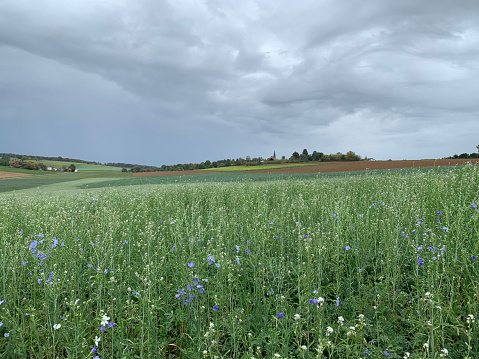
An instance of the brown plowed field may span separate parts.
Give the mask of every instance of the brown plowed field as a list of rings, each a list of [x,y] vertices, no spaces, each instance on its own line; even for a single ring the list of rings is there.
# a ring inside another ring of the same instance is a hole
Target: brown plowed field
[[[26,176],[30,176],[30,174],[20,173],[10,172],[0,171],[0,179],[5,178],[19,177]]]
[[[260,170],[236,171],[233,173],[313,173],[361,171],[368,170],[390,169],[413,168],[425,167],[448,166],[464,165],[470,163],[475,164],[479,164],[479,159],[438,159],[436,160],[411,160],[389,161],[364,161],[342,162],[329,162],[317,163],[317,165],[300,166],[296,167]],[[170,172],[138,173],[133,174],[134,177],[159,176],[184,175],[213,173],[210,171],[205,171],[197,170],[195,171],[174,171]],[[230,172],[222,172],[223,173],[232,173]]]

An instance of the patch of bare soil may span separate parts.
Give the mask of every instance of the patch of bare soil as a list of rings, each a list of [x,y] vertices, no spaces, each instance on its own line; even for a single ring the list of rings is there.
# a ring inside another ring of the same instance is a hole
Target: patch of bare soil
[[[235,173],[308,173],[345,172],[354,171],[377,170],[427,167],[450,166],[465,165],[470,163],[475,164],[479,164],[479,159],[438,159],[436,160],[411,160],[389,161],[362,161],[340,162],[325,162],[314,165],[302,166],[286,168],[242,171],[235,171]],[[160,176],[185,175],[191,175],[211,173],[213,171],[203,171],[197,170],[195,171],[181,171],[159,172],[152,172],[136,173],[132,175],[135,177]]]
[[[20,177],[27,176],[31,176],[30,174],[20,173],[10,172],[0,171],[0,179],[7,178]]]

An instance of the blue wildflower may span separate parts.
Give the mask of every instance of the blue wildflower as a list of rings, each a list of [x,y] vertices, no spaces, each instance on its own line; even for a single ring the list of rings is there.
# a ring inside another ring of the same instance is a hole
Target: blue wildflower
[[[418,265],[421,266],[425,265],[424,264],[424,259],[420,257],[419,257],[418,261]]]
[[[191,268],[193,268],[195,264],[194,262],[190,262],[189,264],[188,262],[188,267]]]
[[[276,315],[278,319],[283,319],[284,318],[284,314],[285,313],[281,312]]]
[[[214,305],[213,307],[213,311],[218,311],[219,308],[218,305]]]

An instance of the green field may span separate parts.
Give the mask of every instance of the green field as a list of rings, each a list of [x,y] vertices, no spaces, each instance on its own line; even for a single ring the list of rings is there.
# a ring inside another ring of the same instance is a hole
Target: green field
[[[25,169],[13,168],[6,166],[0,166],[0,172],[4,172],[21,173],[29,174],[31,175],[36,174],[43,175],[47,173],[45,171],[35,170],[29,170]]]
[[[0,195],[0,358],[93,358],[258,358],[478,358],[479,257],[479,166],[340,174],[312,174],[290,175],[213,173],[193,176],[139,177],[118,173],[75,173],[36,177],[44,181],[35,187],[26,185],[35,177],[0,180],[0,189],[17,184]]]
[[[290,168],[297,167],[312,166],[316,166],[320,163],[298,163],[294,164],[289,164],[265,164],[254,166],[234,166],[214,168],[210,168],[201,170],[202,171],[209,171],[230,172],[245,171],[266,170],[273,169]]]

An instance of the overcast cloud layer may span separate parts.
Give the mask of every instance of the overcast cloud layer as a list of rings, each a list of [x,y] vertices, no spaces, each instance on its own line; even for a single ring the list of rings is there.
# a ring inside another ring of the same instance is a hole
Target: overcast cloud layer
[[[269,0],[254,1],[194,0],[89,0],[2,0],[0,6],[0,152],[72,157],[103,162],[124,162],[159,165],[251,156],[289,155],[304,148],[330,153],[353,151],[361,155],[381,159],[439,158],[457,153],[474,152],[479,141],[479,2],[475,0],[368,1],[306,0],[297,1]]]

